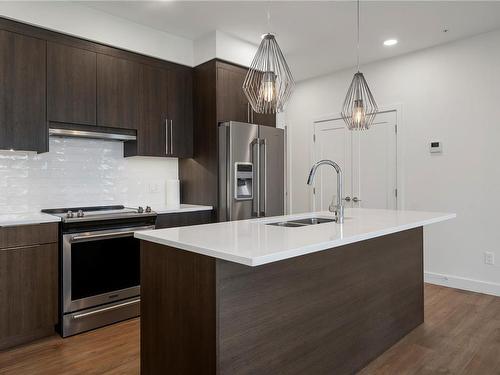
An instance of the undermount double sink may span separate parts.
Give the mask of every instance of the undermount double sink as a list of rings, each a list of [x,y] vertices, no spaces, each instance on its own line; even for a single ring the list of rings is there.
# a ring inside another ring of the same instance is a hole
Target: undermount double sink
[[[306,226],[326,223],[335,222],[335,219],[324,218],[316,217],[312,217],[310,218],[301,219],[297,219],[286,221],[282,221],[278,222],[268,223],[265,225],[269,225],[285,227],[302,227]]]

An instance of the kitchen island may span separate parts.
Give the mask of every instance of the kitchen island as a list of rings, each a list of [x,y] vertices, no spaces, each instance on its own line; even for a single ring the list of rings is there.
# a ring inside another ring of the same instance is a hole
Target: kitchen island
[[[344,225],[333,222],[309,225],[285,224],[290,222],[303,223],[310,217],[333,218],[329,212],[313,213],[138,232],[134,235],[141,240],[141,372],[147,374],[350,374],[361,368],[423,322],[423,226],[454,218],[453,214],[406,211],[351,209],[346,211]]]

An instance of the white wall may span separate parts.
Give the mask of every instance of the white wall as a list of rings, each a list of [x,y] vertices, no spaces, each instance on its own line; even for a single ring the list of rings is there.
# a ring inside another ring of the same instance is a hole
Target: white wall
[[[0,1],[0,12],[1,16],[90,40],[114,46],[146,55],[186,65],[193,66],[193,41],[176,36],[117,17],[92,8],[66,1],[39,2],[7,1]]]
[[[149,158],[143,157],[123,158],[123,143],[114,141],[50,137],[50,152],[41,154],[30,152],[0,151],[0,210],[1,214],[35,212],[43,208],[122,204],[134,206],[147,205],[160,208],[165,206],[165,180],[170,179],[177,179],[177,159],[167,158]]]
[[[425,231],[425,264],[426,278],[438,283],[500,295],[500,61],[500,32],[493,32],[472,38],[364,66],[363,71],[380,107],[400,104],[402,120],[399,133],[404,173],[401,188],[404,192],[404,205],[405,209],[456,212],[458,219],[428,227]],[[291,200],[293,212],[309,211],[309,191],[304,182],[310,165],[311,131],[313,119],[325,114],[338,113],[354,72],[352,69],[298,83],[286,114],[291,136]],[[440,155],[431,155],[428,150],[431,140],[442,141],[444,152]],[[484,265],[483,251],[496,251],[497,265]]]
[[[214,58],[217,58],[237,64],[245,66],[250,66],[257,50],[258,46],[247,42],[228,34],[218,30],[216,30],[194,41],[194,67]]]

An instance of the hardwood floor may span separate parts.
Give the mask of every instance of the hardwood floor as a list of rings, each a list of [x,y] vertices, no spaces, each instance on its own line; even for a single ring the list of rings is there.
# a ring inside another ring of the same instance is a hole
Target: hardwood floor
[[[105,327],[101,329],[85,333],[65,339],[56,336],[41,340],[31,344],[0,352],[0,374],[46,375],[93,374],[106,375],[139,374],[139,319],[133,319],[121,323]]]
[[[456,374],[465,375],[491,375],[500,374],[500,298],[476,293],[468,292],[425,284],[425,322],[362,370],[358,375]],[[0,374],[28,374],[32,375],[51,374],[139,374],[139,319],[134,319],[98,330],[65,339],[53,337],[20,347],[0,352]]]

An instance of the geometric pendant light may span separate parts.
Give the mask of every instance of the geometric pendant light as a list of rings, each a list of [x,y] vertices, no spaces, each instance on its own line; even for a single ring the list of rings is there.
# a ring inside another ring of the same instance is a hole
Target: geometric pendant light
[[[378,110],[378,107],[363,74],[359,70],[359,32],[360,28],[359,23],[359,0],[357,2],[357,73],[355,73],[342,107],[341,115],[349,130],[366,130],[371,126]]]
[[[290,70],[281,50],[276,40],[275,35],[270,32],[262,36],[262,40],[246,76],[243,85],[243,90],[254,111],[258,113],[273,113],[282,112],[294,88],[295,84]],[[270,14],[268,9],[268,25],[269,27]]]

